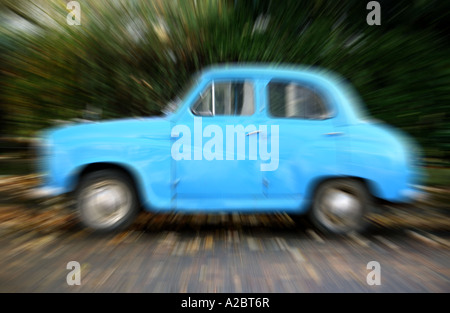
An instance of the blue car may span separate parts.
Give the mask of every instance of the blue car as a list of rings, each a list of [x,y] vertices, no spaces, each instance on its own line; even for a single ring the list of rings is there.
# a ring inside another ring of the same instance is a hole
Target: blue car
[[[156,212],[253,213],[264,212],[285,212],[295,214],[308,214],[317,227],[325,231],[340,234],[362,231],[368,226],[367,217],[380,199],[392,202],[407,202],[419,194],[415,188],[421,175],[418,165],[417,147],[406,136],[381,122],[372,120],[362,113],[360,102],[350,87],[341,79],[324,71],[308,68],[277,68],[266,66],[223,66],[208,69],[196,76],[189,90],[179,101],[170,103],[164,116],[99,122],[89,122],[63,126],[43,132],[40,146],[41,170],[44,175],[44,184],[38,191],[40,195],[55,196],[68,193],[74,196],[81,223],[93,229],[103,231],[122,229],[132,223],[140,209]]]

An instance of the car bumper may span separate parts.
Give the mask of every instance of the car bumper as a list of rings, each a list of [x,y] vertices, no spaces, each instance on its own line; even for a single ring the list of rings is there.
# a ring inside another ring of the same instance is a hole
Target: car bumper
[[[424,189],[422,186],[419,186],[415,185],[401,191],[401,195],[405,202],[418,202],[423,201],[427,199],[428,194]]]
[[[57,196],[63,193],[64,192],[63,188],[50,187],[44,186],[45,187],[41,187],[35,188],[29,191],[28,196],[33,199],[47,198]]]

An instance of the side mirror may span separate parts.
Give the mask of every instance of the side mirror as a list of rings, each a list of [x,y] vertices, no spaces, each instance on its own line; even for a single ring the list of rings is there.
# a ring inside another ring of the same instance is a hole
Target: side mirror
[[[87,109],[83,110],[83,119],[93,121],[100,120],[102,115],[102,109],[88,104],[87,106],[86,104],[86,108]]]

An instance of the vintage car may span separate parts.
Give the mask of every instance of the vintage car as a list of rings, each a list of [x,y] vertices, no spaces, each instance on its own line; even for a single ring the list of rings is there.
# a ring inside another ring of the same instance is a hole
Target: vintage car
[[[376,206],[378,201],[407,202],[417,195],[416,185],[421,174],[417,165],[417,146],[403,134],[379,121],[372,120],[362,112],[360,102],[350,86],[337,76],[320,69],[254,66],[221,66],[210,68],[197,76],[188,92],[177,102],[171,104],[172,111],[158,117],[82,123],[57,127],[43,132],[40,147],[41,162],[44,184],[36,192],[41,195],[51,196],[73,194],[80,219],[85,226],[101,231],[121,229],[131,224],[140,209],[156,212],[251,213],[285,212],[289,214],[308,214],[317,227],[325,231],[342,234],[364,230],[368,224],[367,217]]]

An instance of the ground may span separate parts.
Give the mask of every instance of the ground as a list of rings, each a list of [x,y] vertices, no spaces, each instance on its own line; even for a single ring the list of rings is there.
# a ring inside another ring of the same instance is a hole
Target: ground
[[[241,214],[203,215],[141,213],[135,223],[126,230],[118,233],[98,234],[81,227],[74,212],[70,208],[70,200],[62,197],[41,201],[29,201],[22,197],[37,181],[33,175],[17,177],[3,177],[0,182],[0,292],[270,292],[450,292],[450,239],[449,235],[450,221],[447,208],[427,203],[392,207],[384,205],[379,214],[372,216],[373,226],[371,232],[342,237],[323,234],[303,218],[292,217],[284,213],[252,215]],[[68,286],[66,279],[70,271],[66,268],[68,261],[78,261],[81,267],[81,285]],[[380,264],[380,285],[369,285],[366,280],[371,271],[366,265],[372,260]]]

